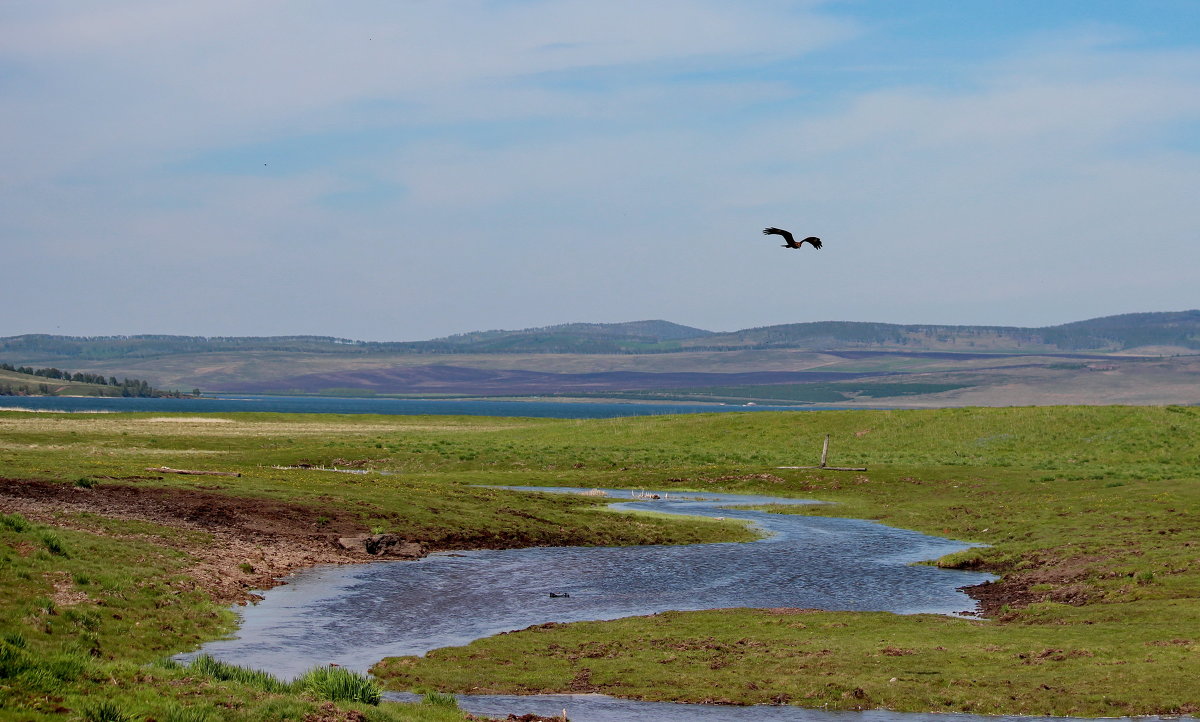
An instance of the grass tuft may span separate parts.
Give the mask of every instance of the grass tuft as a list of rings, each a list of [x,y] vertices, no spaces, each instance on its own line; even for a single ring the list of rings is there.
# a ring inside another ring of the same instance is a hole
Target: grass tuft
[[[271,693],[282,693],[289,691],[289,685],[279,680],[272,675],[264,671],[239,666],[217,660],[209,655],[202,655],[192,660],[188,667],[190,671],[221,681],[233,681]]]
[[[167,709],[163,717],[163,722],[208,722],[211,718],[210,710],[194,707],[186,707],[174,702]]]
[[[16,648],[23,649],[27,648],[28,643],[24,635],[19,632],[11,631],[3,634],[0,638],[0,642]]]
[[[348,701],[376,705],[380,702],[382,693],[378,684],[366,675],[339,667],[315,667],[304,674],[293,683],[295,688],[300,691],[306,691],[320,698],[332,701]]]
[[[31,669],[35,666],[25,651],[20,647],[6,643],[0,645],[0,679],[10,679],[18,676]]]
[[[458,702],[455,696],[451,694],[434,691],[429,691],[424,693],[421,701],[424,704],[432,706],[451,708],[458,708]]]
[[[85,708],[83,715],[84,720],[88,722],[128,722],[133,719],[129,714],[125,713],[119,706],[109,700],[104,700]]]
[[[70,682],[77,681],[84,677],[89,665],[89,660],[85,655],[76,653],[66,653],[51,657],[42,664],[43,668],[56,679],[63,682]]]
[[[33,524],[19,513],[7,514],[0,513],[0,526],[19,533],[27,531],[33,528]]]
[[[62,539],[57,533],[48,530],[43,532],[39,535],[39,539],[50,553],[62,557],[69,557],[70,555]]]

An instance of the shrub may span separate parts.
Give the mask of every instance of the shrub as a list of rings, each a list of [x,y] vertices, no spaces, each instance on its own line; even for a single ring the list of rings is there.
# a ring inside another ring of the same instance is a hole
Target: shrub
[[[298,691],[306,691],[322,699],[333,701],[349,701],[377,705],[380,701],[383,692],[375,681],[363,674],[339,667],[315,667],[296,680],[293,684]]]

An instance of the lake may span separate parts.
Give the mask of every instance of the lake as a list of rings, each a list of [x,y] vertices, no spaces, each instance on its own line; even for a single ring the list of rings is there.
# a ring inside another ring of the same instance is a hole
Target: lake
[[[450,399],[401,399],[366,397],[333,397],[257,395],[207,395],[194,399],[160,398],[129,398],[0,396],[0,409],[20,409],[74,412],[176,412],[199,413],[257,412],[404,415],[464,415],[510,417],[576,418],[607,418],[650,415],[746,411],[804,411],[831,407],[761,406],[741,406],[710,404],[653,404],[602,402],[468,400]]]

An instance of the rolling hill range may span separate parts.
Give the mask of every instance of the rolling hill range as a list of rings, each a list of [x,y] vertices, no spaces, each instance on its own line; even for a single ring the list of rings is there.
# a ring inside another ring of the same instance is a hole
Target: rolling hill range
[[[106,375],[143,377],[162,388],[244,393],[315,393],[435,396],[596,396],[645,400],[693,400],[714,402],[926,406],[1086,403],[1200,403],[1200,310],[1128,314],[1041,328],[825,322],[781,325],[719,333],[662,321],[603,324],[580,323],[510,331],[484,331],[413,342],[366,342],[328,337],[194,337],[154,335],[110,337],[19,336],[0,338],[0,361],[12,364],[63,367]]]
[[[782,349],[835,350],[866,348],[912,351],[1061,352],[1127,352],[1141,348],[1177,353],[1200,352],[1200,309],[1177,312],[1134,313],[1037,328],[986,326],[912,325],[858,322],[815,322],[768,326],[724,333],[713,332],[663,321],[615,323],[577,323],[528,329],[482,331],[414,342],[369,342],[318,336],[240,337],[208,337],[155,335],[76,337],[35,334],[0,338],[0,362],[27,358],[100,360],[227,352],[290,352],[357,356],[374,354],[613,353],[664,353],[694,350]]]

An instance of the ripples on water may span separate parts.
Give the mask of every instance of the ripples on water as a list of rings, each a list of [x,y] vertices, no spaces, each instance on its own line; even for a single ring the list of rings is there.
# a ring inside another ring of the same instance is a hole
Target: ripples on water
[[[903,713],[886,710],[850,711],[835,711],[803,708],[794,706],[730,706],[631,701],[599,695],[531,695],[527,696],[474,695],[459,697],[463,709],[477,715],[503,718],[510,713],[531,713],[551,717],[567,711],[571,722],[1063,722],[1063,717],[993,716],[943,713]],[[419,701],[418,695],[387,695],[398,701]],[[1162,718],[1138,718],[1147,722]]]
[[[956,588],[991,579],[990,575],[911,564],[967,548],[966,544],[859,520],[784,515],[721,507],[733,503],[808,503],[791,499],[704,493],[704,501],[679,499],[625,503],[621,507],[752,520],[770,535],[756,542],[697,545],[583,548],[567,547],[440,553],[415,562],[388,562],[313,568],[291,576],[288,585],[269,590],[260,604],[239,610],[242,620],[238,638],[210,643],[201,650],[227,662],[263,669],[289,679],[312,666],[333,663],[362,671],[386,656],[417,654],[538,623],[607,619],[672,610],[694,610],[729,607],[802,607],[838,610],[951,613],[974,609],[974,602]],[[693,719],[738,719],[732,716],[700,717],[703,706],[669,705],[652,712],[643,704],[588,696],[571,702],[572,720]],[[757,709],[754,719],[809,720],[819,712],[790,707]],[[507,711],[562,710],[563,698],[550,695],[537,702],[523,697]],[[463,697],[463,708],[477,712],[503,701]],[[628,496],[628,490],[609,490],[611,497]],[[549,593],[569,593],[569,598],[550,598]]]

